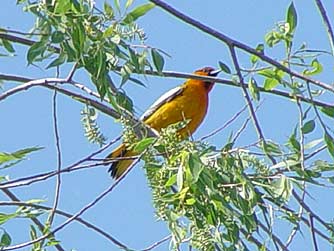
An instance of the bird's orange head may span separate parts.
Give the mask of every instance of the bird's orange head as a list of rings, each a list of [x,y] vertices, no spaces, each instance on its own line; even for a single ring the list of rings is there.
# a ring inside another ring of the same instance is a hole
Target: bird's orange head
[[[218,75],[218,73],[222,70],[216,70],[212,67],[205,67],[195,71],[194,74],[196,75],[207,76],[214,77]],[[214,82],[212,81],[203,81],[204,85],[208,92],[213,88]]]

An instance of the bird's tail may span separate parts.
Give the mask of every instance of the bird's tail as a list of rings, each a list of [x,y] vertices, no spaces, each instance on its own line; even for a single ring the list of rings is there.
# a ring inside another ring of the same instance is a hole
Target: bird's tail
[[[110,172],[112,177],[116,179],[118,179],[130,166],[133,163],[134,159],[125,159],[123,160],[119,160],[112,163],[108,171],[109,172]],[[111,160],[116,158],[129,157],[136,155],[131,151],[126,149],[126,145],[122,144],[118,147],[111,153],[106,157],[106,160]]]

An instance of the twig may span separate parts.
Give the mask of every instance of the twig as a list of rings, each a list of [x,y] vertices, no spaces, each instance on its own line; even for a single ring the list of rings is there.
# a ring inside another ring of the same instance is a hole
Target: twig
[[[233,81],[224,79],[209,77],[202,76],[191,74],[172,71],[163,71],[161,74],[155,71],[145,70],[145,74],[159,77],[163,76],[166,77],[170,77],[186,79],[195,79],[207,81],[214,81],[215,83],[219,83],[234,87],[240,87],[244,86],[248,88],[248,83],[236,83]],[[260,92],[271,94],[284,97],[289,99],[293,99],[298,98],[302,101],[308,103],[313,103],[318,106],[326,108],[333,108],[334,106],[331,104],[327,103],[317,100],[312,100],[306,97],[299,95],[291,95],[290,93],[279,90],[267,90],[259,86],[258,88]],[[0,79],[3,80],[21,82],[27,82],[32,81],[32,79],[20,76],[11,75],[5,74],[0,74]],[[79,88],[85,85],[83,85],[78,83],[72,80],[71,84]],[[91,95],[95,96],[95,92],[90,92]],[[87,89],[83,89],[81,90],[87,91]]]
[[[314,232],[320,236],[320,237],[329,242],[332,242],[332,238],[327,236],[319,230],[316,228],[314,228]],[[295,212],[295,211],[291,209],[286,206],[282,205],[279,205],[279,209],[283,211],[288,212],[294,214]],[[300,218],[306,226],[310,227],[310,224],[308,220],[303,216],[300,217],[302,218]],[[272,199],[268,197],[264,198],[268,200],[273,203],[273,204],[278,204]],[[334,230],[328,230],[332,232]]]
[[[114,189],[127,175],[139,161],[140,160],[142,155],[146,153],[146,151],[144,151],[137,160],[135,160],[125,172],[108,188],[104,191],[92,201],[71,217],[48,233],[41,236],[33,240],[29,241],[23,243],[2,248],[3,251],[8,250],[13,250],[26,247],[38,242],[39,242],[53,235],[62,229],[82,215],[86,211],[94,206]]]
[[[114,237],[110,235],[110,234],[99,228],[93,224],[79,217],[74,220],[93,230],[100,234],[109,240],[113,243],[121,248],[128,250],[130,248],[128,248]],[[18,206],[31,207],[44,210],[52,210],[52,208],[47,206],[36,204],[19,201],[8,202],[4,201],[0,201],[0,206]],[[69,218],[73,216],[73,215],[62,210],[56,208],[55,212],[56,214]]]
[[[312,236],[312,241],[314,249],[314,251],[318,251],[318,247],[316,238],[314,229],[314,225],[313,216],[310,214],[309,216],[311,236]]]
[[[249,241],[253,242],[258,248],[259,250],[262,246],[263,248],[263,243],[250,234],[245,230],[242,228],[239,229],[241,233],[245,236],[246,240]],[[266,250],[267,251],[269,251],[268,247]]]
[[[4,39],[12,42],[19,43],[25,45],[31,46],[35,44],[36,42],[36,41],[12,35],[2,32],[0,32],[0,39]],[[56,53],[60,53],[60,48],[53,46],[49,46],[49,48],[50,48],[56,52]]]
[[[57,174],[55,191],[53,208],[52,209],[47,220],[47,225],[51,226],[54,219],[56,209],[57,209],[59,201],[60,196],[61,182],[61,175],[62,157],[61,153],[60,140],[58,127],[57,116],[57,92],[55,89],[54,93],[52,103],[53,101],[53,113],[54,131],[56,148],[57,158]]]
[[[186,15],[164,2],[160,0],[149,0],[166,11],[185,22],[208,34],[227,44],[230,48],[232,46],[238,48],[258,57],[264,61],[291,75],[303,80],[307,81],[332,92],[334,92],[333,86],[310,78],[297,72],[291,70],[287,67],[270,57],[266,55],[247,45],[235,40],[231,38],[192,18]]]
[[[75,63],[69,73],[66,79],[68,83],[72,82],[72,79],[77,68],[78,64],[76,63]]]
[[[292,194],[296,199],[310,215],[325,227],[329,232],[333,233],[333,229],[322,219],[315,213],[313,211],[299,196],[294,190],[292,190]]]
[[[1,183],[0,185],[0,189],[3,189],[12,187],[25,185],[29,185],[38,181],[40,181],[45,180],[54,176],[55,175],[57,175],[57,171],[50,171],[52,172],[48,172],[31,176],[27,177],[19,178],[15,180]],[[83,167],[79,167],[79,165],[87,161],[89,161],[95,156],[103,151],[108,148],[115,143],[120,140],[121,136],[119,136],[111,141],[107,144],[101,148],[85,157],[81,159],[67,167],[62,169],[60,173],[66,172],[70,172],[74,170],[95,166],[98,164],[91,164]],[[15,185],[16,182],[19,185]],[[100,162],[98,165],[101,165]],[[23,182],[26,181],[25,183]]]
[[[247,108],[247,105],[245,105],[242,109],[235,114],[233,114],[235,115],[231,118],[220,127],[216,129],[210,133],[204,136],[200,139],[200,141],[204,140],[218,133],[222,130],[223,130],[239,117]]]
[[[328,35],[331,48],[332,54],[334,54],[334,35],[332,27],[330,23],[330,21],[326,13],[326,11],[321,1],[322,0],[315,0],[315,2],[319,10],[324,23],[327,30],[327,33]]]
[[[287,251],[289,250],[287,246],[274,234],[262,223],[259,220],[258,224],[266,233],[270,233],[270,234],[272,237],[272,239],[275,245],[276,245],[276,243],[280,246],[281,250]]]
[[[232,140],[231,141],[233,145],[234,145],[236,141],[244,130],[251,119],[251,116],[249,116],[244,122],[237,132],[236,133]],[[262,100],[257,106],[255,109],[255,112],[257,112],[257,111],[262,104],[263,102]],[[257,142],[256,144],[260,143],[261,142]]]
[[[6,188],[2,189],[1,190],[14,202],[20,202],[20,199],[13,193],[8,189],[4,189]],[[45,226],[40,222],[38,218],[34,217],[30,217],[31,221],[38,226],[39,230],[43,233],[45,230]],[[55,246],[58,251],[65,251],[65,250],[60,244],[56,244]],[[54,236],[52,233],[50,236]]]
[[[142,251],[148,251],[152,250],[158,246],[172,238],[172,237],[173,236],[169,235],[160,240],[154,243],[148,247],[141,250]]]
[[[47,78],[43,79],[31,80],[24,84],[20,85],[0,94],[0,101],[1,101],[17,93],[22,91],[27,90],[33,87],[40,86],[59,91],[59,92],[68,96],[74,98],[78,101],[92,106],[102,112],[115,118],[120,118],[120,114],[109,106],[106,105],[100,102],[95,100],[76,93],[72,91],[65,89],[53,84],[61,83],[59,84],[66,83],[67,79],[55,78]],[[1,74],[0,77],[1,80]]]
[[[259,140],[264,144],[266,144],[266,140],[263,133],[259,122],[257,118],[256,113],[251,100],[250,96],[247,91],[246,87],[243,85],[241,85],[243,94],[244,97],[248,106],[250,115],[254,124]],[[235,49],[234,45],[230,45],[229,48],[231,55],[233,63],[237,72],[238,77],[240,82],[242,83],[244,82],[242,74],[240,68],[238,60]],[[276,161],[274,157],[269,154],[265,151],[266,154],[273,164],[276,164]]]
[[[303,119],[304,115],[302,107],[299,100],[297,98],[297,105],[299,113],[299,130],[300,138],[299,142],[300,148],[300,160],[301,170],[304,171],[305,169],[305,153],[304,144],[305,139],[303,129]],[[286,242],[286,246],[288,247],[292,242],[299,228],[299,220],[298,222],[292,230]],[[302,193],[301,200],[303,201],[305,200],[306,188],[306,184],[304,179],[302,182]],[[299,219],[300,219],[303,213],[304,209],[302,205],[299,206],[299,211],[297,217]]]

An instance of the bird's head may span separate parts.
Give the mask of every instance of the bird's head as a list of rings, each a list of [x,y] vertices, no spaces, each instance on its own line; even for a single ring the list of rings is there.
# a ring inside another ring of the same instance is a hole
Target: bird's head
[[[199,69],[194,72],[195,75],[206,76],[215,77],[222,71],[220,70],[216,70],[212,67],[206,67]],[[203,81],[206,89],[207,89],[208,92],[213,88],[214,82],[212,81]]]

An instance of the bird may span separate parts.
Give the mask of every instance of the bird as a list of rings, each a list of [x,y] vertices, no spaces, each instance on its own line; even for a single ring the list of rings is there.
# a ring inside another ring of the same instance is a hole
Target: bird
[[[209,100],[209,92],[213,89],[214,81],[201,80],[195,79],[187,79],[182,85],[168,91],[155,101],[150,107],[140,118],[140,120],[151,128],[158,132],[170,125],[184,120],[189,121],[186,126],[177,131],[178,134],[183,140],[193,134],[202,122],[207,112]],[[134,160],[130,158],[113,162],[108,170],[113,178],[117,179],[130,167]],[[127,157],[138,155],[132,151],[126,149],[125,143],[123,143],[105,158],[108,160],[112,160],[116,158]],[[216,70],[212,67],[205,67],[195,71],[194,75],[216,77],[221,70]]]

